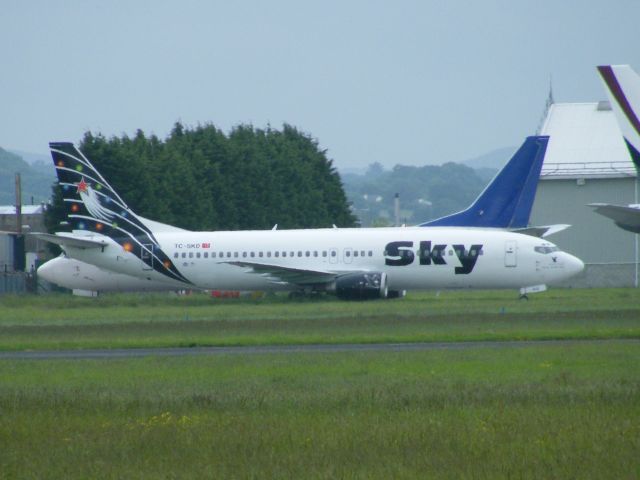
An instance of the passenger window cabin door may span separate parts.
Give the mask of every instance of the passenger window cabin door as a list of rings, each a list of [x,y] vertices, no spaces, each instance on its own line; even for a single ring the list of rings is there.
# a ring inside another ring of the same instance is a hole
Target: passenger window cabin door
[[[510,240],[505,242],[505,267],[517,267],[517,241]]]

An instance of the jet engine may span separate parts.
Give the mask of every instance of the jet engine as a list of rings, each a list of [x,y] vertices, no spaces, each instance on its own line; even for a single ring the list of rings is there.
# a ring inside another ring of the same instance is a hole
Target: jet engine
[[[338,298],[346,300],[362,300],[386,298],[388,293],[387,281],[387,277],[386,273],[378,272],[368,272],[366,273],[356,273],[344,275],[336,279],[335,284],[335,293]]]

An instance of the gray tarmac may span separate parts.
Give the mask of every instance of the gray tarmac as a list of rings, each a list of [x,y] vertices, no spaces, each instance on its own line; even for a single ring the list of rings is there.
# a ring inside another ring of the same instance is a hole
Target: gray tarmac
[[[546,346],[570,347],[579,345],[640,344],[640,339],[621,339],[617,340],[548,340],[526,341],[485,341],[451,342],[393,343],[365,344],[332,344],[265,346],[224,346],[169,348],[94,349],[76,350],[34,351],[10,351],[0,352],[0,360],[48,360],[63,359],[67,360],[108,359],[122,359],[148,357],[177,357],[223,355],[289,354],[294,353],[323,353],[327,354],[349,352],[403,352],[437,350],[463,350],[483,348],[524,348]]]

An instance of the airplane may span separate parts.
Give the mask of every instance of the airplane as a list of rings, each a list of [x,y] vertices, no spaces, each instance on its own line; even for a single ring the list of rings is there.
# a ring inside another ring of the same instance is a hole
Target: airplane
[[[558,227],[527,227],[534,199],[540,172],[549,140],[549,136],[532,136],[528,138],[469,207],[462,211],[438,219],[423,223],[419,226],[449,226],[509,228],[519,232],[541,236],[556,232]],[[174,286],[161,281],[146,280],[102,269],[90,264],[68,257],[63,253],[58,257],[50,260],[40,267],[38,271],[39,276],[50,282],[79,293],[85,290],[99,292],[143,291],[175,290]]]
[[[628,65],[605,65],[597,68],[606,87],[606,91],[624,140],[636,169],[640,169],[640,76]],[[587,205],[593,207],[595,212],[613,220],[616,225],[625,230],[635,233],[640,233],[640,204],[621,205],[601,203],[591,203]]]
[[[68,257],[108,271],[137,278],[154,284],[159,282],[171,289],[242,290],[305,292],[330,292],[343,299],[396,298],[403,290],[455,288],[515,288],[535,290],[543,285],[560,283],[583,270],[583,262],[544,239],[496,228],[441,227],[343,228],[284,230],[191,232],[150,220],[135,214],[86,158],[72,143],[57,142],[49,144],[73,231],[33,236],[61,245]]]

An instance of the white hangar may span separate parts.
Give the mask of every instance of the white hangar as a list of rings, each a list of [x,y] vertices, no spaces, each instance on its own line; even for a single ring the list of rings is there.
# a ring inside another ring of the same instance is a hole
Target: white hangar
[[[637,173],[621,134],[614,114],[608,102],[593,103],[559,103],[550,105],[539,133],[550,137],[530,221],[531,225],[570,224],[570,228],[548,238],[563,249],[581,258],[586,264],[585,271],[566,285],[573,287],[639,287],[638,261],[639,257],[638,235],[617,227],[612,220],[595,213],[587,204],[599,202],[625,205],[639,202]]]

